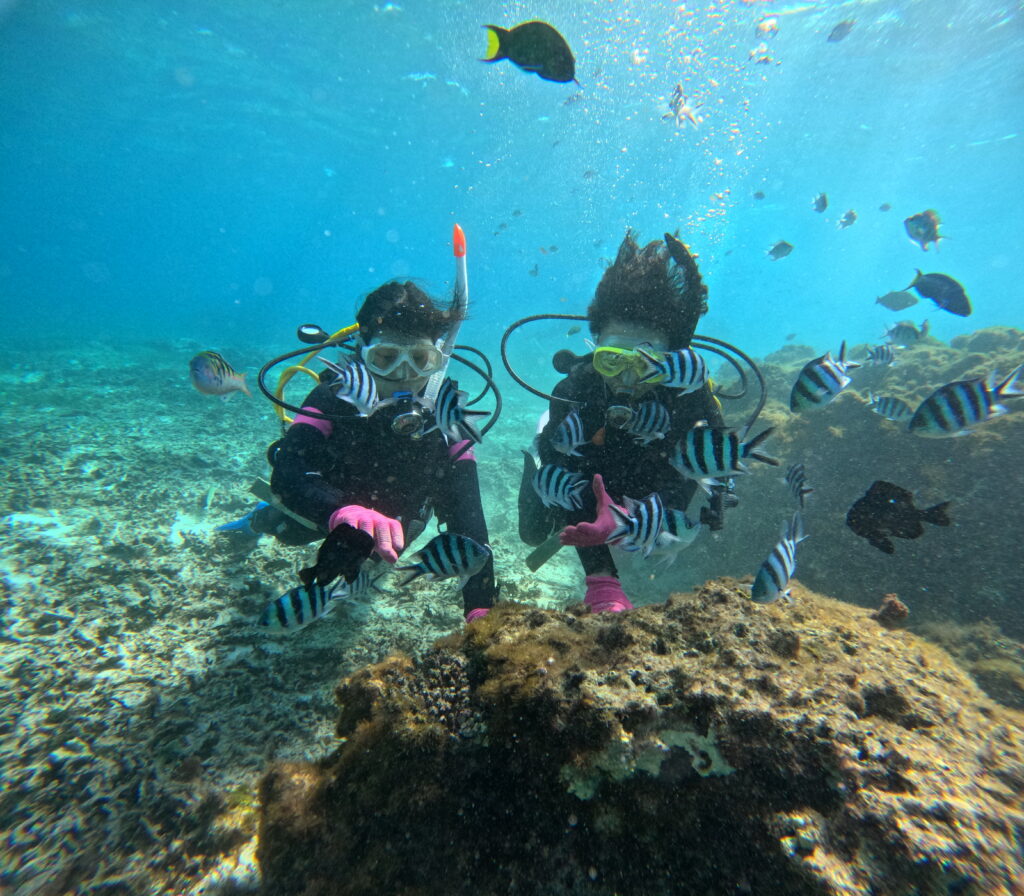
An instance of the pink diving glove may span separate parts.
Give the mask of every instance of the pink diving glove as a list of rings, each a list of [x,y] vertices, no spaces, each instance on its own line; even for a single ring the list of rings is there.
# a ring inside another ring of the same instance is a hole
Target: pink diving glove
[[[587,590],[584,602],[592,613],[611,612],[620,612],[634,608],[623,591],[619,580],[612,576],[591,575],[586,577]]]
[[[615,504],[608,495],[601,474],[594,474],[592,485],[597,502],[597,513],[594,521],[565,527],[560,534],[560,540],[563,545],[582,547],[590,547],[605,544],[608,538],[617,525],[610,508]]]
[[[482,618],[488,614],[490,608],[477,608],[469,611],[465,616],[465,620],[467,624],[476,620]]]
[[[398,520],[388,517],[374,510],[358,505],[348,505],[335,511],[330,518],[328,527],[331,532],[340,524],[345,523],[368,534],[373,538],[376,551],[382,559],[393,565],[398,559],[398,555],[404,547],[404,535],[402,527]]]

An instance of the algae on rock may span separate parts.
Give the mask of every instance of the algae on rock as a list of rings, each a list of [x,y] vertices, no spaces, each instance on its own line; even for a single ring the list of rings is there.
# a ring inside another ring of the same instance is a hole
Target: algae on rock
[[[400,656],[363,669],[338,686],[340,748],[316,764],[278,764],[263,780],[259,855],[267,892],[276,894],[583,894],[795,894],[1012,893],[1024,872],[1019,843],[1024,826],[1024,738],[1020,715],[993,704],[941,650],[904,631],[886,630],[863,611],[796,588],[797,605],[754,605],[734,582],[724,579],[661,604],[614,616],[591,616],[578,607],[562,613],[508,604],[437,644],[418,662]]]

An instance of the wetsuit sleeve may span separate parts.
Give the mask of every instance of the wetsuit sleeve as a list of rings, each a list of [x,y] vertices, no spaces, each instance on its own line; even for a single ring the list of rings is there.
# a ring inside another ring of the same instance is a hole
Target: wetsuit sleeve
[[[439,520],[445,523],[449,532],[466,536],[481,544],[489,544],[489,536],[480,493],[476,460],[464,455],[453,462],[449,458],[447,474],[443,479],[443,492],[434,503]],[[463,588],[464,612],[469,613],[472,609],[492,607],[496,599],[498,588],[494,571],[493,558],[489,558],[483,568],[470,579]],[[459,448],[460,443],[449,448],[449,456]]]
[[[326,533],[332,512],[347,504],[345,491],[328,483],[324,477],[331,461],[327,445],[335,424],[330,420],[321,419],[312,415],[297,415],[283,438],[278,444],[272,459],[271,487],[288,509],[314,523]],[[327,386],[320,385],[303,402],[303,407],[332,414],[345,414],[348,406],[338,400]]]

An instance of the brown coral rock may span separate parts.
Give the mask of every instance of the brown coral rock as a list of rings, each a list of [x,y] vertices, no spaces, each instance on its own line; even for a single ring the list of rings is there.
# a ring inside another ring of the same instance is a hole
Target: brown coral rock
[[[313,896],[371,894],[671,894],[1011,894],[1024,875],[1019,839],[1024,828],[1024,739],[1020,715],[992,704],[941,650],[905,632],[880,631],[864,611],[798,589],[796,606],[753,604],[733,582],[723,580],[624,615],[596,616],[503,604],[466,630],[441,641],[418,662],[398,657],[362,670],[340,684],[339,750],[317,763],[277,766],[263,780],[259,855],[268,894]]]
[[[871,618],[887,628],[899,628],[909,615],[909,608],[900,600],[895,593],[885,594],[881,607],[871,614]]]

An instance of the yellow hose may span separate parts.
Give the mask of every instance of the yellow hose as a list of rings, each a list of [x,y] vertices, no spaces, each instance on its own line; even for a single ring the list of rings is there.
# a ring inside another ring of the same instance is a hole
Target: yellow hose
[[[321,349],[317,348],[308,353],[299,363],[288,367],[280,374],[275,391],[275,397],[282,401],[285,388],[295,374],[301,371],[319,382],[319,374],[305,366],[317,355]],[[339,341],[358,332],[359,324],[354,324],[341,329],[330,336],[330,341]],[[283,407],[275,404],[274,409],[280,420],[289,425],[293,419],[287,416]]]

